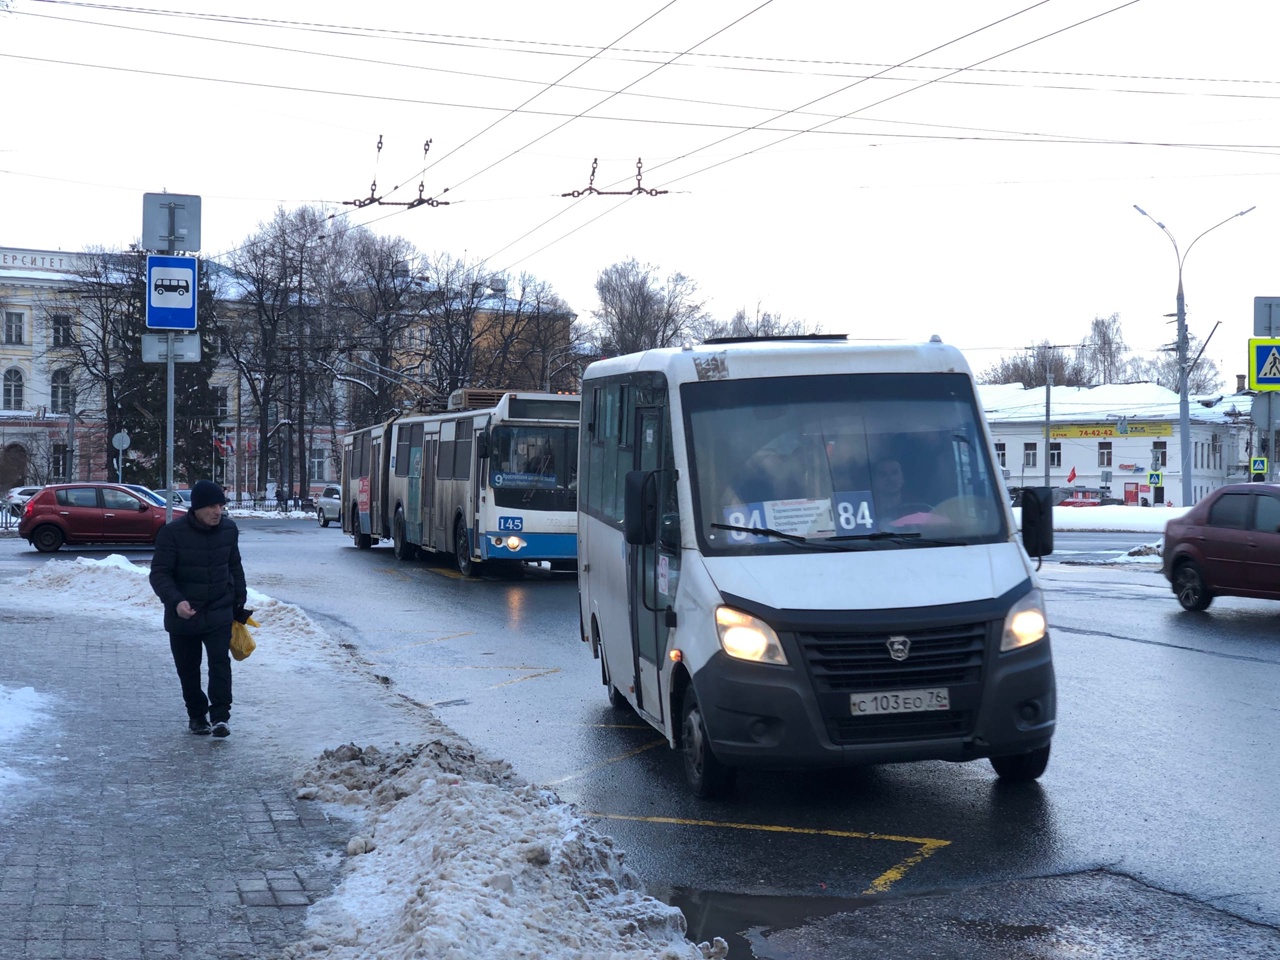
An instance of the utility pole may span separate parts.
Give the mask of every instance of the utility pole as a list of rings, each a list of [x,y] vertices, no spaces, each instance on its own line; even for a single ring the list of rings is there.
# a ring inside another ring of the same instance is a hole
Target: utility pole
[[[1051,415],[1051,390],[1053,383],[1053,370],[1052,363],[1054,350],[1071,348],[1076,345],[1061,345],[1043,344],[1038,347],[1033,346],[1025,348],[1034,355],[1036,349],[1043,349],[1045,353],[1045,387],[1046,391],[1045,404],[1044,433],[1044,487],[1051,487],[1050,470]],[[1025,471],[1025,454],[1024,456],[1024,473]]]

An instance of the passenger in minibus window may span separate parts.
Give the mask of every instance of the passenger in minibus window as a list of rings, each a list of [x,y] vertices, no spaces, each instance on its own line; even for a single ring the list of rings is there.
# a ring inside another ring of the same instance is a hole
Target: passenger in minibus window
[[[906,478],[900,461],[895,458],[886,458],[878,461],[873,468],[872,477],[872,490],[876,514],[879,518],[889,520],[896,519],[906,514],[929,509],[928,505],[908,494],[906,487]]]

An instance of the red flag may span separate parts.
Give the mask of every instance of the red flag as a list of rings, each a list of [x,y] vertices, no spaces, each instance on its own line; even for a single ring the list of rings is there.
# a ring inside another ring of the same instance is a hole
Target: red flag
[[[1076,472],[1073,466],[1067,477],[1067,483],[1072,483],[1076,478]]]

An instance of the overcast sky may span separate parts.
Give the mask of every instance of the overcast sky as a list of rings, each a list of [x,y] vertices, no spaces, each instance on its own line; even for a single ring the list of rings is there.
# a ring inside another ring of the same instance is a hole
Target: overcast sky
[[[1,18],[0,245],[65,250],[126,245],[140,236],[143,193],[166,190],[203,197],[203,252],[215,256],[235,247],[278,207],[312,202],[373,230],[547,280],[581,316],[591,313],[597,272],[628,257],[694,278],[716,317],[758,308],[859,338],[927,339],[933,332],[963,348],[977,371],[1033,342],[1076,343],[1096,316],[1119,314],[1128,344],[1149,355],[1172,340],[1178,269],[1173,244],[1134,204],[1168,227],[1184,252],[1203,230],[1257,205],[1194,245],[1183,272],[1191,331],[1209,342],[1230,389],[1246,367],[1254,296],[1280,295],[1272,238],[1280,221],[1280,74],[1273,48],[1278,14],[1257,0],[1117,0],[833,2],[829,0],[654,0],[638,4],[469,2],[194,2],[15,0]],[[586,187],[597,157],[596,189],[631,191],[643,157],[642,187],[667,194],[561,197]],[[355,206],[341,202],[370,196],[372,180],[386,201],[441,197],[449,206]]]

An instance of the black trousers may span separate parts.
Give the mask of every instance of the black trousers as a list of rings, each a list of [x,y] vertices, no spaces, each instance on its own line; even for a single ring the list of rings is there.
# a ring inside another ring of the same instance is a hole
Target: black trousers
[[[201,719],[207,715],[211,723],[228,721],[232,702],[232,677],[229,647],[233,627],[229,625],[201,634],[170,634],[170,645],[189,719]],[[202,649],[208,653],[208,693],[207,698],[201,684]]]

